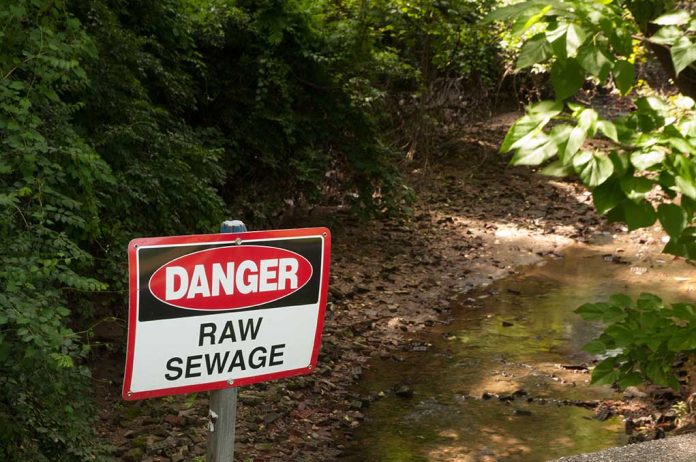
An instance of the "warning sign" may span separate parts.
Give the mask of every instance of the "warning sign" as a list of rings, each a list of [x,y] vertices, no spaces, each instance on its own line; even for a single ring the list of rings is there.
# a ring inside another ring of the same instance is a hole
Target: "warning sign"
[[[226,388],[308,373],[315,367],[319,350],[328,286],[330,247],[330,234],[327,228],[301,229],[135,239],[129,244],[130,296],[128,347],[123,394],[124,399],[129,400]]]

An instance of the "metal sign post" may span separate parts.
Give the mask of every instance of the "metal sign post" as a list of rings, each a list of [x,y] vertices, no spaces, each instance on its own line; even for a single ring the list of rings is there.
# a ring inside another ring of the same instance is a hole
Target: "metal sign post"
[[[238,395],[238,387],[234,387],[227,389],[210,391],[209,406],[209,424],[208,433],[207,462],[233,462],[234,458],[235,432],[236,415]],[[224,221],[220,228],[220,233],[238,233],[247,231],[246,225],[240,220]]]

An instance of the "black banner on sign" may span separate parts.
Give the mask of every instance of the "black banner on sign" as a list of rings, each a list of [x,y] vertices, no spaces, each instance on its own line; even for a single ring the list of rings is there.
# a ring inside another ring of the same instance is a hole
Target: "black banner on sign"
[[[140,322],[199,316],[207,316],[224,313],[267,309],[283,306],[293,306],[317,303],[320,295],[322,246],[322,239],[318,237],[302,238],[244,242],[239,245],[232,243],[219,243],[156,247],[142,247],[138,249],[137,256],[139,269],[138,318]],[[313,269],[312,275],[308,283],[295,292],[279,300],[252,307],[227,310],[217,310],[213,311],[189,309],[172,306],[157,299],[150,291],[149,282],[153,274],[162,266],[176,259],[186,255],[205,250],[229,246],[242,247],[246,245],[270,247],[282,249],[297,253],[306,259],[311,265]]]

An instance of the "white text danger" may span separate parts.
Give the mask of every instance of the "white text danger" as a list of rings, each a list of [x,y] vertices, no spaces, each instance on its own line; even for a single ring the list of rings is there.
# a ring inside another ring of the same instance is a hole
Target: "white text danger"
[[[169,301],[178,300],[183,298],[192,299],[198,297],[216,297],[221,295],[246,294],[286,290],[298,288],[298,260],[294,258],[280,258],[278,259],[264,259],[257,262],[250,260],[245,260],[237,264],[233,262],[205,264],[196,264],[189,274],[190,268],[179,266],[167,266],[165,277],[165,300]]]

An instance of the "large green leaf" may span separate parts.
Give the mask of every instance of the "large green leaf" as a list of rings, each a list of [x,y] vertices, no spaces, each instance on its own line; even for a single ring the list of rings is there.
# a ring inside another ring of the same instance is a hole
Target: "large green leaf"
[[[593,355],[597,355],[602,354],[606,352],[607,348],[605,344],[599,340],[594,340],[584,345],[582,349],[588,353]]]
[[[560,160],[555,161],[550,163],[543,168],[540,172],[543,175],[558,177],[566,177],[574,173],[572,167],[567,165]]]
[[[579,174],[584,184],[590,188],[598,186],[607,180],[612,174],[614,170],[613,164],[608,156],[596,153],[589,153],[586,151],[575,157],[573,162],[576,170]]]
[[[557,60],[553,65],[551,71],[551,80],[554,90],[557,99],[565,99],[575,94],[583,85],[585,78],[583,69],[575,58],[569,58],[565,60]]]
[[[616,179],[611,179],[596,187],[592,192],[593,202],[598,213],[605,214],[624,201],[626,197],[619,183]]]
[[[544,34],[540,33],[531,38],[523,45],[518,58],[516,67],[518,70],[526,68],[538,63],[542,63],[551,56],[551,47]]]
[[[683,196],[681,199],[681,203],[680,204],[687,214],[690,220],[694,215],[696,212],[696,200],[692,199],[687,196]]]
[[[592,372],[592,377],[591,382],[594,384],[606,384],[611,385],[618,379],[619,373],[614,369],[617,365],[617,358],[613,357],[605,359],[599,363],[595,367]]]
[[[651,42],[663,45],[671,45],[681,37],[684,33],[677,27],[671,26],[667,26],[661,28],[647,40]]]
[[[512,125],[508,131],[504,140],[500,148],[501,153],[506,153],[513,149],[513,145],[514,145],[524,138],[543,127],[544,119],[540,117],[535,117],[528,115],[521,118]]]
[[[658,218],[664,230],[674,239],[678,239],[687,225],[687,215],[685,210],[674,204],[660,204],[657,210]]]
[[[664,152],[657,150],[653,150],[646,152],[638,151],[631,154],[631,163],[637,168],[642,170],[646,170],[653,166],[661,163],[665,160],[665,156]]]
[[[633,52],[632,39],[632,31],[627,27],[617,27],[615,26],[608,35],[609,35],[610,42],[614,53],[619,55],[628,57]]]
[[[635,79],[635,71],[634,64],[624,60],[619,60],[614,63],[613,73],[616,86],[623,95],[627,94],[632,87]]]
[[[566,51],[567,55],[572,57],[576,55],[577,51],[584,42],[587,36],[586,31],[582,27],[577,24],[572,23],[568,25],[568,27],[566,34]]]
[[[631,344],[634,338],[634,332],[627,328],[625,325],[615,324],[610,326],[605,330],[605,334],[612,338],[616,347],[625,347]]]
[[[534,138],[552,118],[560,113],[563,107],[562,101],[543,101],[542,102],[532,105],[527,109],[527,114],[514,123],[508,132],[501,146],[500,151],[505,153],[531,142]]]
[[[692,181],[688,180],[688,179],[681,176],[676,176],[675,179],[676,188],[678,191],[692,199],[696,200],[696,184]]]
[[[604,52],[604,51],[593,44],[588,44],[580,49],[577,58],[584,70],[596,77],[602,82],[606,80],[613,65],[611,61]]]
[[[506,20],[514,18],[526,12],[529,12],[531,8],[538,10],[545,7],[536,1],[523,1],[518,3],[499,8],[497,8],[486,16],[482,22],[486,23],[499,20]]]
[[[600,321],[604,319],[604,315],[609,306],[607,303],[587,303],[582,305],[574,311],[576,313],[586,320],[595,321]]]
[[[684,69],[696,60],[696,45],[692,43],[688,37],[684,36],[677,40],[670,50],[675,70],[677,75]]]
[[[622,190],[628,198],[634,201],[639,202],[652,190],[655,184],[652,180],[644,177],[634,177],[625,177],[621,179],[620,183]]]
[[[624,220],[630,230],[633,230],[651,226],[657,221],[657,216],[651,204],[645,201],[643,201],[637,204],[630,200],[623,203]]]
[[[520,36],[530,28],[536,24],[550,11],[552,7],[547,5],[539,11],[534,8],[526,10],[525,12],[519,15],[512,28],[512,34],[516,36]]]
[[[654,24],[666,26],[669,25],[682,25],[690,22],[691,16],[688,11],[681,10],[665,14],[652,21]]]
[[[580,126],[576,126],[570,131],[565,148],[562,154],[562,160],[567,164],[571,162],[574,156],[582,146],[586,138],[587,130]]]
[[[511,164],[516,165],[539,165],[555,155],[557,151],[557,147],[555,143],[549,141],[548,137],[544,135],[545,136],[538,136],[538,141],[529,143],[531,145],[520,147],[511,159]]]
[[[606,120],[602,120],[597,123],[597,128],[608,138],[617,143],[619,142],[618,135],[616,127],[612,122]]]

